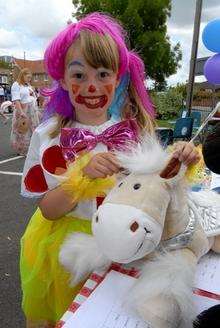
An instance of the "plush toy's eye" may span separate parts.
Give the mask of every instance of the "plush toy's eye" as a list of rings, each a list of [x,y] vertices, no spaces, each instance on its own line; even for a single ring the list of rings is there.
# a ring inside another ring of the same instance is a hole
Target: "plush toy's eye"
[[[130,229],[133,233],[134,232],[139,228],[139,224],[135,221],[131,224]]]
[[[95,220],[97,224],[99,220],[97,215],[95,219]]]
[[[123,183],[122,182],[118,185],[119,189],[121,187]]]
[[[141,185],[140,183],[136,183],[135,185],[134,183],[133,189],[137,190],[138,189],[142,186]]]

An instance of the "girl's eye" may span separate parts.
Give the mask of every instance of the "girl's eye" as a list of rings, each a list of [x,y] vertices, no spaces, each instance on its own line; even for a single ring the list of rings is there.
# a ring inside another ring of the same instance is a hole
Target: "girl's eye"
[[[74,76],[73,77],[77,79],[83,79],[83,74],[81,73],[76,73],[72,75]]]
[[[101,77],[102,79],[108,77],[109,77],[110,74],[107,72],[105,71],[101,71],[103,72],[99,72],[100,79]]]

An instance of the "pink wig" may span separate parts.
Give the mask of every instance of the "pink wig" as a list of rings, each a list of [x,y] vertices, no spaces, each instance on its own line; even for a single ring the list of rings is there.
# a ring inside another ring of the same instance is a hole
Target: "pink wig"
[[[131,81],[140,99],[142,104],[150,116],[154,117],[154,110],[145,86],[144,83],[145,76],[144,69],[144,65],[141,59],[136,53],[129,51],[125,43],[125,39],[126,33],[120,25],[112,18],[106,15],[99,13],[93,13],[88,15],[77,23],[70,24],[54,38],[46,49],[44,59],[47,72],[55,81],[54,86],[49,90],[43,90],[42,95],[51,96],[46,108],[45,117],[48,117],[52,115],[56,112],[65,117],[74,118],[74,109],[70,101],[68,93],[60,85],[59,80],[64,77],[65,63],[65,57],[68,49],[77,38],[82,30],[87,30],[103,35],[107,34],[110,35],[117,45],[119,54],[119,77],[121,77],[128,73]]]

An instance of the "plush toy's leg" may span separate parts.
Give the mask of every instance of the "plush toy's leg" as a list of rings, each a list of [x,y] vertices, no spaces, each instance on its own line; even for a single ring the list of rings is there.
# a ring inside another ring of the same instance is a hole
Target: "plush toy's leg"
[[[185,327],[192,327],[192,322],[195,317],[192,298],[192,291],[194,276],[197,260],[195,255],[188,249],[180,249],[182,250],[173,251],[167,254],[159,256],[157,260],[154,262],[147,264],[142,275],[136,294],[139,299],[137,309],[145,320],[151,323],[152,327],[161,328],[178,328],[182,325]]]
[[[216,236],[214,239],[214,242],[212,246],[212,250],[218,253],[220,253],[220,236]]]
[[[157,296],[141,306],[139,307],[139,311],[142,317],[148,322],[152,324],[152,327],[161,328],[175,328],[179,327],[180,315],[180,310],[177,303],[174,303],[172,299],[164,296],[160,296],[160,297]]]

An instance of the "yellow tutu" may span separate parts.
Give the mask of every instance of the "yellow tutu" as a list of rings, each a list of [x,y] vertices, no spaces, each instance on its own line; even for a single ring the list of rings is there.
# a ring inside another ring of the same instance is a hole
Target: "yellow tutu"
[[[91,234],[91,221],[73,217],[65,216],[55,221],[51,221],[47,220],[42,216],[41,212],[38,208],[31,220],[21,241],[21,252],[20,263],[21,279],[23,295],[22,307],[25,314],[29,320],[38,321],[46,320],[52,322],[58,321],[67,309],[71,302],[82,286],[84,282],[72,288],[69,287],[69,275],[60,265],[58,261],[58,255],[60,247],[63,241],[68,234],[74,232],[82,232]]]

